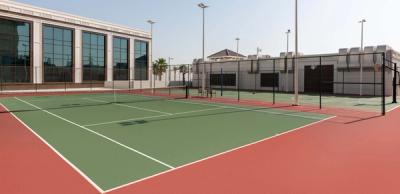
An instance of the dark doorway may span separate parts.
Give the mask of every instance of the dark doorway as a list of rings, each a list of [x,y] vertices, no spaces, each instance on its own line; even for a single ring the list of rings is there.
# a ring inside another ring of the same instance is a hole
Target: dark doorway
[[[320,76],[321,78],[321,89],[322,93],[334,94],[333,93],[333,84],[334,70],[334,66],[332,65],[323,65],[322,67],[321,76],[320,73],[320,67],[321,66],[318,65],[314,66],[305,66],[305,72],[304,89],[306,93],[319,93],[319,86]]]

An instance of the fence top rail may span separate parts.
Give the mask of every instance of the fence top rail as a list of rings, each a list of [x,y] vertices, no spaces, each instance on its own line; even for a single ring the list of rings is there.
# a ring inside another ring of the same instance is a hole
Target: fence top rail
[[[204,64],[214,64],[230,62],[242,62],[261,61],[269,61],[284,60],[303,59],[319,58],[338,57],[346,57],[355,56],[374,55],[383,55],[387,53],[385,52],[364,52],[360,53],[356,53],[338,54],[332,54],[312,55],[287,57],[274,57],[270,58],[252,59],[237,60],[221,61],[212,61],[200,62],[194,63],[199,65]]]

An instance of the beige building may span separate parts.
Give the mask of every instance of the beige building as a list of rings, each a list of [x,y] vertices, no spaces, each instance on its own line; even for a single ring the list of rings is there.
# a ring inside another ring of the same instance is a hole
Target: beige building
[[[100,86],[115,80],[122,84],[132,80],[135,88],[148,87],[152,84],[150,59],[151,55],[152,38],[150,33],[140,30],[74,15],[57,11],[45,9],[13,1],[0,0],[0,81],[3,87],[15,85],[44,84],[50,84],[55,87],[58,83],[67,82],[77,87],[89,83]],[[157,85],[164,86],[164,82],[157,81]]]
[[[386,95],[392,95],[393,91],[392,83],[394,76],[394,72],[388,68],[394,68],[394,63],[400,63],[400,54],[387,45],[375,46],[365,47],[363,53],[360,48],[340,49],[337,53],[314,55],[301,55],[298,60],[299,76],[299,91],[306,93],[319,93],[320,84],[323,94],[365,95],[366,96],[378,96],[382,94],[382,75],[383,54],[385,54],[385,62],[387,67],[385,71],[385,91]],[[251,90],[287,92],[293,92],[294,80],[294,66],[293,53],[281,53],[279,57],[252,59],[245,59],[238,61],[206,61],[206,77],[207,87],[218,89],[222,87],[226,89],[232,89]],[[195,61],[193,68],[193,87],[201,86],[202,72],[202,64]]]

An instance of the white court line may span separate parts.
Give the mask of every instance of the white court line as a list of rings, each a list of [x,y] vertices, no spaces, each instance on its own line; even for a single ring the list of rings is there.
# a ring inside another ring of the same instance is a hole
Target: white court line
[[[198,103],[186,101],[176,100],[170,100],[170,102],[184,103],[188,104],[203,105],[215,107],[218,107],[230,109],[234,109],[248,111],[258,112],[270,114],[277,115],[282,115],[287,116],[298,117],[307,119],[318,120],[325,119],[323,118],[310,116],[306,116],[295,114],[278,112],[268,111],[264,109],[265,110],[258,110],[241,107],[231,106],[219,105],[211,103],[206,103],[208,102],[202,103]]]
[[[111,192],[125,187],[133,185],[140,182],[160,176],[164,174],[167,174],[177,170],[203,162],[210,159],[218,157],[222,155],[226,155],[226,154],[252,146],[281,136],[291,133],[292,133],[301,129],[315,125],[334,118],[337,116],[331,116],[333,117],[326,118],[306,125],[287,131],[258,141],[251,143],[229,150],[198,160],[190,163],[179,166],[173,169],[168,170],[148,177],[131,182],[111,189],[105,191],[105,193]]]
[[[147,119],[157,118],[170,116],[186,114],[195,113],[210,111],[224,109],[226,108],[213,108],[211,109],[206,109],[190,111],[177,113],[173,113],[172,115],[161,115],[153,116],[138,118],[134,118],[122,120],[113,121],[107,122],[99,123],[84,125],[84,126],[88,127],[95,126],[111,124],[116,123],[124,122],[135,121]]]
[[[1,106],[17,120],[23,125],[33,134],[41,141],[46,145],[63,160],[71,167],[77,172],[97,190],[102,193],[104,193],[104,190],[103,190],[92,180],[84,173],[71,162],[66,158],[52,146],[43,138],[30,127],[20,119],[5,106],[4,105],[0,103]]]
[[[44,112],[53,116],[69,123],[85,130],[101,137],[118,145],[134,152],[147,158],[165,166],[171,169],[175,168],[174,167],[153,157],[150,156],[128,146],[119,142],[104,135],[94,131],[84,126],[78,124],[62,117],[53,113],[43,109],[37,106],[26,101],[22,100],[17,97],[14,98],[33,107]]]
[[[387,111],[388,113],[393,111],[400,107],[400,105],[398,105],[392,108]]]
[[[159,113],[167,115],[172,115],[172,113],[169,113],[156,110],[144,108],[133,106],[122,104],[117,103],[113,103],[114,105],[124,107],[131,108],[139,110],[143,110],[145,111]],[[88,98],[83,98],[83,99],[96,102],[107,103],[112,103],[110,102],[96,99]]]

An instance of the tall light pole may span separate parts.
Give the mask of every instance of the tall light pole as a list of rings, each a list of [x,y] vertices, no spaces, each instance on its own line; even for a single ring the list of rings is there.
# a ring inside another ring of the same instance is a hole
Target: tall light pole
[[[239,44],[240,38],[236,38],[235,40],[237,41],[237,58],[238,62],[237,67],[237,88],[238,102],[240,99],[240,66],[239,51]]]
[[[150,66],[152,66],[148,69],[151,69],[150,74],[150,87],[152,88],[152,92],[154,92],[155,84],[155,79],[154,81],[154,85],[152,84],[153,80],[153,66],[152,68],[153,62],[153,47],[154,43],[153,34],[153,25],[157,22],[151,21],[153,20],[148,20],[147,23],[149,23],[151,27],[151,36],[152,42],[151,42],[150,59]]]
[[[286,92],[290,91],[289,90],[289,86],[288,83],[289,85],[288,76],[289,71],[288,68],[289,70],[288,59],[287,61],[289,50],[289,38],[291,31],[292,30],[288,29],[287,32],[285,32],[287,36],[286,38],[287,42],[286,55],[286,76],[285,81],[286,79],[285,83],[286,81]]]
[[[203,64],[202,71],[202,94],[204,97],[205,93],[206,76],[205,73],[206,70],[205,65],[206,67],[205,62],[205,9],[209,7],[210,6],[203,4],[205,3],[201,3],[197,5],[202,9],[203,16],[202,33],[202,60]]]
[[[299,105],[299,86],[298,79],[299,75],[298,62],[298,0],[295,0],[295,60],[294,79],[295,101],[294,105]]]
[[[168,83],[170,87],[171,77],[171,60],[174,60],[174,58],[168,57]]]
[[[257,48],[257,56],[256,56],[258,60],[259,56],[259,53],[262,52],[262,49],[258,47]]]
[[[366,23],[366,21],[367,20],[363,19],[362,20],[358,22],[361,23],[361,52],[363,55],[364,51],[364,23]],[[360,57],[360,96],[362,96],[363,92],[362,93],[363,87],[362,83],[363,81],[363,57],[364,56]]]

